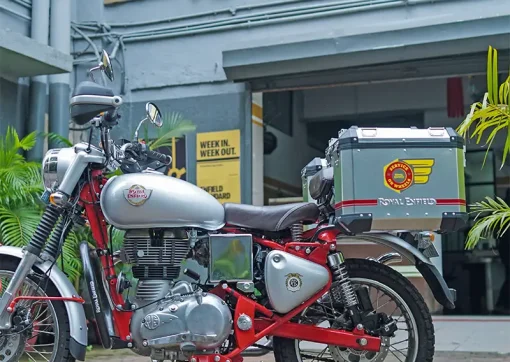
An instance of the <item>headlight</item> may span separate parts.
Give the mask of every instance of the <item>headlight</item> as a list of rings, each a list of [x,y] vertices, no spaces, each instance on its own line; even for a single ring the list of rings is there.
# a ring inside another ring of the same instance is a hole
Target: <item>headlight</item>
[[[64,148],[60,149],[53,149],[48,151],[45,156],[42,163],[42,175],[44,187],[47,191],[52,191],[57,188],[64,177],[66,172],[76,155],[74,148]]]

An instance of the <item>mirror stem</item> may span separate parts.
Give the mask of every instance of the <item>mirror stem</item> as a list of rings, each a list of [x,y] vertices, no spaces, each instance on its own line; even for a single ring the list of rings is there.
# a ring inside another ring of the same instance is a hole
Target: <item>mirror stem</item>
[[[141,120],[135,131],[134,139],[137,143],[138,139],[139,130],[141,126],[147,119],[148,118],[145,118]]]

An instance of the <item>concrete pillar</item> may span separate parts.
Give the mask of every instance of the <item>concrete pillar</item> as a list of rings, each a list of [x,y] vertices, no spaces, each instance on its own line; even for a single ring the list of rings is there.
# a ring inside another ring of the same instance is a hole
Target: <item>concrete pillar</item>
[[[27,129],[28,110],[26,106],[28,102],[29,96],[29,79],[25,77],[18,78],[17,87],[16,105],[15,124],[15,128],[19,136],[22,137],[31,132],[31,129]]]
[[[70,74],[57,74],[49,76],[49,131],[65,137],[69,137],[69,122],[70,118],[69,111],[70,89]],[[50,45],[55,48],[64,53],[69,55],[71,48],[71,0],[51,0],[50,17]],[[50,145],[51,148],[57,145]]]
[[[43,75],[32,77],[31,80],[29,94],[29,111],[27,129],[27,134],[33,131],[44,132],[45,128],[45,115],[47,111],[47,75]],[[50,22],[50,0],[39,0],[32,2],[32,14],[31,37],[41,44],[48,45]],[[43,142],[39,141],[32,150],[27,152],[27,158],[32,161],[42,160],[43,154]]]
[[[253,93],[252,96],[252,203],[256,206],[262,206],[264,203],[264,140],[263,117],[263,93]]]

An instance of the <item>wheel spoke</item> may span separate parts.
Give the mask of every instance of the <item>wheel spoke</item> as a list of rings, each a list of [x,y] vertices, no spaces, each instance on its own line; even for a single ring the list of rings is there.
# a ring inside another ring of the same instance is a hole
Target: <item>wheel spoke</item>
[[[58,344],[58,335],[59,331],[55,311],[53,305],[46,300],[37,299],[33,300],[25,300],[21,299],[16,305],[15,313],[19,313],[23,319],[27,318],[29,323],[25,326],[23,330],[4,337],[10,338],[8,348],[0,346],[0,353],[3,357],[4,362],[13,362],[14,358],[18,360],[20,354],[24,356],[23,359],[32,362],[40,361],[45,362],[51,361],[57,350],[55,346]],[[46,297],[45,289],[45,285],[33,280],[33,275],[25,280],[16,296],[25,296]],[[0,296],[3,295],[4,289],[12,278],[13,272],[9,270],[0,270],[0,279],[2,283],[0,290]],[[46,342],[37,344],[40,336],[46,337],[40,342]]]
[[[386,338],[386,342],[379,352],[370,352],[333,346],[329,348],[329,353],[325,355],[327,348],[319,352],[301,349],[298,340],[296,344],[297,350],[303,360],[312,361],[344,362],[383,361],[388,359],[402,362],[406,361],[417,362],[418,344],[416,339],[418,335],[416,323],[409,307],[400,296],[387,286],[372,279],[350,278],[354,286],[366,286],[374,309],[373,314],[387,311],[388,317],[392,318],[397,327],[396,335],[391,338]],[[339,319],[345,312],[344,308],[339,308],[333,301],[331,294],[321,302],[318,302],[304,311],[300,323],[316,323],[329,321],[332,326],[334,322],[338,323]],[[343,328],[342,323],[337,325]],[[394,303],[394,307],[389,305]]]
[[[390,348],[389,352],[393,354],[395,357],[396,358],[401,362],[403,362]]]
[[[49,362],[49,360],[42,354],[36,349],[32,347],[34,347],[35,346],[31,346],[27,343],[26,342],[25,346],[31,348],[33,348],[32,350],[34,352],[35,352],[41,356],[45,361]]]

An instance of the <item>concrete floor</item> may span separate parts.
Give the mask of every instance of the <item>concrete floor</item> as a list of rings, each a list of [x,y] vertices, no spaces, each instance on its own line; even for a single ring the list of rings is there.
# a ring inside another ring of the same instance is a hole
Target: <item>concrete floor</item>
[[[434,324],[436,332],[436,351],[435,362],[482,362],[486,361],[503,362],[510,362],[510,317],[449,317],[439,316],[434,318]],[[116,351],[106,351],[95,347],[87,356],[87,361],[132,362],[149,362],[148,358],[136,355],[129,351],[120,350]],[[272,353],[265,356],[245,358],[245,362],[275,362]]]
[[[438,352],[433,362],[485,362],[489,361],[500,362],[510,362],[510,355],[503,356],[489,353],[478,353],[448,352],[450,353],[442,352]],[[96,361],[100,362],[102,361],[117,362],[151,362],[148,358],[135,355],[128,351],[111,351],[93,350],[91,353],[87,355],[87,361]],[[244,358],[244,362],[274,362],[274,358],[272,354],[261,357],[252,357]]]

